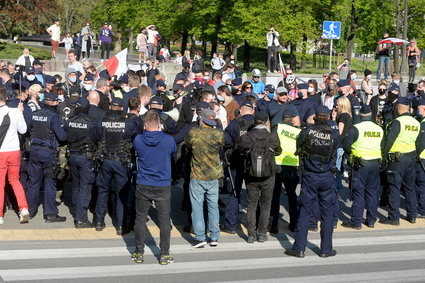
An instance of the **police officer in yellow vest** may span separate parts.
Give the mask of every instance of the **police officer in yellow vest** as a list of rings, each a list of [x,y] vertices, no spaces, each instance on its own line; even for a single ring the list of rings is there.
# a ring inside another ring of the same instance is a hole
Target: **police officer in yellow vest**
[[[416,191],[418,199],[418,204],[417,208],[418,212],[417,218],[425,218],[425,99],[423,98],[419,100],[418,113],[422,120],[421,122],[420,131],[416,144],[416,149],[419,156],[418,161],[416,165]]]
[[[294,232],[297,223],[298,213],[298,201],[296,193],[296,188],[299,181],[298,169],[299,163],[299,157],[295,155],[296,147],[296,140],[301,130],[293,125],[293,121],[297,114],[292,108],[289,107],[282,111],[282,123],[277,124],[277,132],[282,150],[280,155],[275,157],[277,168],[275,179],[275,183],[272,202],[270,215],[271,217],[270,233],[278,233],[278,225],[280,202],[280,195],[282,184],[283,182],[288,200],[290,221],[289,226],[290,231]]]
[[[366,220],[365,224],[372,229],[377,219],[377,196],[380,185],[380,180],[379,175],[380,171],[381,145],[383,139],[384,133],[381,127],[372,122],[372,112],[369,105],[364,105],[360,112],[361,123],[356,124],[350,128],[344,141],[343,147],[345,152],[350,155],[350,163],[352,167],[351,182],[352,203],[351,210],[351,220],[342,224],[342,226],[354,229],[360,230],[362,222],[363,212],[366,208]]]
[[[410,102],[408,98],[404,97],[397,98],[397,111],[398,117],[389,124],[383,145],[383,156],[388,162],[387,179],[389,190],[389,213],[387,219],[381,219],[379,223],[398,226],[400,217],[400,191],[403,190],[406,200],[406,207],[407,213],[406,220],[412,223],[416,223],[417,211],[417,199],[415,191],[415,184],[416,172],[415,167],[417,159],[416,146],[415,144],[419,134],[420,124],[417,120],[410,116]]]

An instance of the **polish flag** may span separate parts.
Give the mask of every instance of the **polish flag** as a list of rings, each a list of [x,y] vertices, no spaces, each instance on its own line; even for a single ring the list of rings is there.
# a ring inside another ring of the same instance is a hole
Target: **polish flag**
[[[126,48],[115,55],[103,63],[103,65],[107,68],[108,72],[111,77],[115,75],[119,76],[127,71],[127,55],[128,49]]]
[[[287,78],[286,77],[286,71],[283,63],[281,58],[281,54],[279,52],[278,56],[279,54],[279,61],[280,69],[283,79]]]

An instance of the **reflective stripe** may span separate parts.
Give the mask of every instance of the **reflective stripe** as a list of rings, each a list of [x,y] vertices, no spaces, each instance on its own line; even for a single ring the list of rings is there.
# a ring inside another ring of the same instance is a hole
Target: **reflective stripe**
[[[381,127],[374,123],[370,121],[364,121],[353,126],[358,130],[359,134],[358,139],[352,144],[351,149],[351,155],[354,156],[360,157],[365,160],[379,159],[382,157],[381,152],[381,142],[383,138],[383,131]]]
[[[419,156],[420,156],[420,159],[425,159],[425,149],[423,150],[422,151]],[[422,123],[420,124],[425,123],[425,117],[421,122]]]
[[[417,120],[410,116],[401,116],[395,119],[400,122],[400,132],[389,152],[395,152],[406,153],[411,152],[416,150],[416,145],[415,147],[416,140],[419,134],[420,123]]]
[[[286,124],[278,124],[277,132],[282,150],[282,153],[278,156],[275,157],[276,165],[296,166],[300,165],[299,164],[299,158],[295,155],[296,149],[296,140],[298,136],[301,131],[300,129]]]

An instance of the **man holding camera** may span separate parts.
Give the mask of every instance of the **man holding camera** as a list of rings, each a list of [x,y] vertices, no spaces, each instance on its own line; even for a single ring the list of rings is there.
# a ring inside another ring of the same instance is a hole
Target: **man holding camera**
[[[267,65],[269,72],[276,72],[277,52],[280,45],[279,40],[279,32],[276,31],[274,26],[272,25],[271,24],[269,31],[266,36],[267,40],[268,51],[267,60]]]

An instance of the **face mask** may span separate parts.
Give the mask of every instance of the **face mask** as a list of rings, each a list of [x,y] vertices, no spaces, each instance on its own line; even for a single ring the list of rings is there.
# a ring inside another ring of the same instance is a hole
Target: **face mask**
[[[386,90],[382,89],[379,89],[379,94],[381,95],[385,94]]]
[[[268,98],[272,100],[274,97],[274,93],[269,93],[267,94]]]
[[[68,80],[72,83],[76,83],[77,79],[77,77],[73,76],[69,77],[68,76]]]
[[[308,89],[309,94],[310,93],[314,92],[314,88],[310,87]]]
[[[41,93],[39,96],[39,101],[43,101],[44,99],[44,93]]]
[[[32,81],[31,82],[35,80],[35,75],[28,75],[27,77],[28,81]]]
[[[217,95],[217,100],[220,102],[224,102],[224,98],[219,95]]]
[[[204,76],[204,80],[209,80],[209,76]]]
[[[329,84],[329,89],[332,90],[334,89],[334,84]]]
[[[300,99],[303,98],[303,95],[301,91],[299,91],[297,95],[299,99],[300,97]]]
[[[129,92],[130,91],[130,87],[129,86],[125,86],[122,88],[124,92]]]
[[[35,68],[35,73],[37,74],[41,74],[43,70],[43,67],[37,67],[39,68]]]
[[[419,92],[418,90],[418,95],[421,96],[425,96],[425,91],[424,90],[420,90]]]
[[[399,85],[400,81],[398,80],[394,80],[393,82],[398,85]]]
[[[235,62],[235,60],[230,60],[230,61],[233,65]]]
[[[62,102],[64,101],[64,95],[58,95],[58,99]]]
[[[356,80],[357,77],[356,76],[352,76],[351,79],[351,80],[355,81],[353,80]]]
[[[83,86],[86,91],[90,91],[92,89],[92,85],[88,84],[83,84]]]

